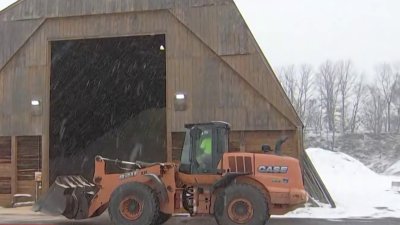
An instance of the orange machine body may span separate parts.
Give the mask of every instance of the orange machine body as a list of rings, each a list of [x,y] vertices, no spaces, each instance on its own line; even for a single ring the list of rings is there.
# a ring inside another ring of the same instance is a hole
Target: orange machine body
[[[280,215],[302,206],[308,199],[303,183],[299,161],[291,157],[277,156],[272,154],[252,153],[225,153],[218,166],[221,172],[218,174],[187,174],[179,172],[179,166],[171,163],[164,163],[154,164],[149,166],[124,173],[112,174],[106,174],[106,162],[100,157],[96,158],[95,172],[93,181],[98,188],[97,192],[89,205],[88,217],[94,217],[99,215],[107,209],[113,191],[121,185],[126,183],[135,182],[146,184],[156,191],[159,196],[160,202],[160,209],[163,213],[168,214],[180,213],[189,211],[184,207],[185,198],[183,199],[189,187],[193,206],[189,209],[191,216],[213,214],[214,212],[215,194],[224,189],[225,185],[233,182],[250,184],[256,187],[264,193],[268,202],[269,211],[271,215]]]

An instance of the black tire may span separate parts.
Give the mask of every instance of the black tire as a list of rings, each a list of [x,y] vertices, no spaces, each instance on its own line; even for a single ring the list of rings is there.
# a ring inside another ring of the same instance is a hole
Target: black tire
[[[223,191],[217,194],[215,205],[214,215],[216,220],[219,225],[241,225],[245,224],[250,225],[265,225],[268,221],[270,217],[269,213],[268,204],[265,195],[257,188],[251,185],[247,184],[232,184]]]
[[[172,215],[170,214],[166,214],[162,212],[161,213],[160,211],[159,216],[156,223],[158,225],[164,224],[166,222],[170,219]]]
[[[153,189],[143,184],[133,182],[135,183],[130,183],[124,184],[119,187],[112,193],[108,208],[110,219],[114,225],[156,225],[160,214],[160,206],[158,198]]]

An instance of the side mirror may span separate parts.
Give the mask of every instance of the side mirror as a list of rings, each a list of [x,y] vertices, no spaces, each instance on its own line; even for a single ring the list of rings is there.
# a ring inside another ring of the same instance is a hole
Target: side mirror
[[[262,152],[267,153],[272,152],[273,151],[271,147],[270,146],[265,144],[266,145],[262,145]]]

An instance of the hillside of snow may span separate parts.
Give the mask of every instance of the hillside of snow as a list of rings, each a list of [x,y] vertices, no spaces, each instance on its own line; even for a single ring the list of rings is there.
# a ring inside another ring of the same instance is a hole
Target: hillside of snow
[[[307,152],[314,165],[328,189],[338,208],[333,209],[328,206],[321,208],[302,208],[288,214],[286,217],[328,218],[336,218],[369,217],[373,218],[392,217],[400,218],[400,193],[393,190],[391,186],[393,181],[400,181],[400,177],[386,176],[377,174],[371,170],[359,161],[348,155],[343,153],[329,151],[321,149],[307,149]]]
[[[372,170],[378,173],[383,173],[394,164],[400,161],[400,134],[349,134],[343,135],[337,134],[334,151],[343,152],[357,159]],[[331,139],[330,135],[324,134],[313,134],[308,132],[305,136],[305,148],[314,148],[316,147],[326,149],[331,149]]]

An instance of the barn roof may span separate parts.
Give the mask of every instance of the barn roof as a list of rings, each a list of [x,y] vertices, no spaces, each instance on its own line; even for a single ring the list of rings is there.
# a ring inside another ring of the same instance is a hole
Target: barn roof
[[[49,19],[55,18],[124,13],[164,10],[168,11],[194,34],[211,48],[217,55],[234,69],[258,92],[295,126],[300,127],[302,123],[276,77],[271,67],[267,61],[244,20],[236,7],[234,11],[227,6],[235,5],[233,0],[112,0],[20,0],[0,12],[0,72],[18,51],[41,26]],[[268,83],[260,83],[260,79],[250,78],[250,75],[243,74],[239,65],[245,63],[251,63],[250,49],[253,49],[257,57],[261,57],[268,74],[260,74],[260,76],[271,76]],[[209,12],[217,13],[220,19],[211,24],[206,20]],[[226,37],[218,39],[218,33],[210,35],[208,34],[213,32],[230,32],[232,37],[227,39]],[[212,26],[214,30],[208,30],[204,26]],[[219,41],[214,41],[216,36]]]

